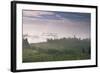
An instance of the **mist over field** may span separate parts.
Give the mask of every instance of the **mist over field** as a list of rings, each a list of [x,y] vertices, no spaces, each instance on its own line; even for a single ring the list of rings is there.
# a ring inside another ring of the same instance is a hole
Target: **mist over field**
[[[90,20],[91,16],[90,13],[85,13],[69,12],[65,12],[47,11],[43,11],[27,10],[23,10],[23,44],[22,58],[24,63],[29,62],[37,62],[52,61],[56,61],[73,60],[82,60],[91,59],[91,39],[90,35],[91,29],[90,30],[91,24],[90,26],[91,18]]]

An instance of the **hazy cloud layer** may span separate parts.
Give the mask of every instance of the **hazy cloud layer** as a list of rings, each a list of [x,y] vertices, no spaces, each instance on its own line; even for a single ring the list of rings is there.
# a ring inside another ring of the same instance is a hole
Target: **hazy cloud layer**
[[[61,12],[45,11],[41,11],[23,10],[23,34],[26,34],[38,36],[40,37],[36,39],[35,37],[34,40],[34,41],[33,40],[33,38],[31,37],[29,37],[30,42],[38,42],[41,41],[45,41],[47,37],[48,38],[50,37],[46,36],[41,36],[41,34],[46,33],[57,33],[58,38],[65,37],[73,37],[75,34],[77,37],[84,38],[89,38],[90,36],[90,26],[91,22],[90,24],[91,20],[90,22],[91,15],[88,13],[77,13],[73,12],[75,13],[69,12]]]

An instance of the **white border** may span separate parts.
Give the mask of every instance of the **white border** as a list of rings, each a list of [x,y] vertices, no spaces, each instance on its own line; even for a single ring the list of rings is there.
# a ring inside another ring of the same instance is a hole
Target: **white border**
[[[95,61],[96,53],[95,55],[96,51],[96,46],[95,42],[97,40],[93,38],[96,38],[95,34],[96,32],[96,28],[95,30],[96,26],[96,23],[95,25],[96,21],[96,15],[95,17],[96,10],[94,8],[90,8],[74,7],[67,7],[67,6],[65,7],[61,6],[63,7],[57,6],[53,6],[37,5],[33,5],[29,4],[31,5],[25,4],[17,4],[17,13],[16,17],[17,15],[17,19],[16,23],[17,21],[16,27],[17,25],[17,39],[16,43],[17,43],[16,47],[17,57],[16,55],[17,63],[17,70],[28,69],[32,69],[45,68],[60,67],[65,67],[78,66],[93,65],[95,65],[96,62]],[[33,63],[22,63],[22,9],[33,10],[40,10],[53,11],[57,11],[72,12],[78,12],[91,13],[91,30],[92,28],[91,33],[92,31],[91,36],[91,43],[92,41],[91,45],[91,49],[92,47],[91,52],[91,60],[82,60],[78,61],[80,60],[74,61],[65,61],[49,62],[39,62],[35,63],[37,62]]]

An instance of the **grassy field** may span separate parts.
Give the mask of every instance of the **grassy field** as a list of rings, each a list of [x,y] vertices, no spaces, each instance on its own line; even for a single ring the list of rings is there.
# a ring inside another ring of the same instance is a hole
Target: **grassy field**
[[[72,60],[82,60],[89,59],[91,58],[90,53],[91,55],[90,48],[90,40],[88,39],[81,40],[77,39],[60,39],[58,40],[48,40],[47,42],[37,43],[32,43],[30,44],[31,48],[23,48],[23,54],[22,52],[23,56],[22,54],[23,61],[24,63],[31,62],[38,62],[53,61],[57,61]]]

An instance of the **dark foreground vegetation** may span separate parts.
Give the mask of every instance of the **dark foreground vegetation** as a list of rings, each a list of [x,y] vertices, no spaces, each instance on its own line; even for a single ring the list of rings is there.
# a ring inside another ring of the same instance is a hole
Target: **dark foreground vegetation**
[[[63,38],[61,39],[57,39],[51,40],[53,39],[47,39],[47,42],[37,43],[33,43],[29,44],[27,39],[23,39],[23,53],[22,53],[23,55],[22,56],[24,64],[26,62],[37,62],[52,61],[57,61],[72,60],[84,60],[89,59],[92,57],[90,56],[91,54],[90,39],[81,39],[83,40],[76,38]]]

